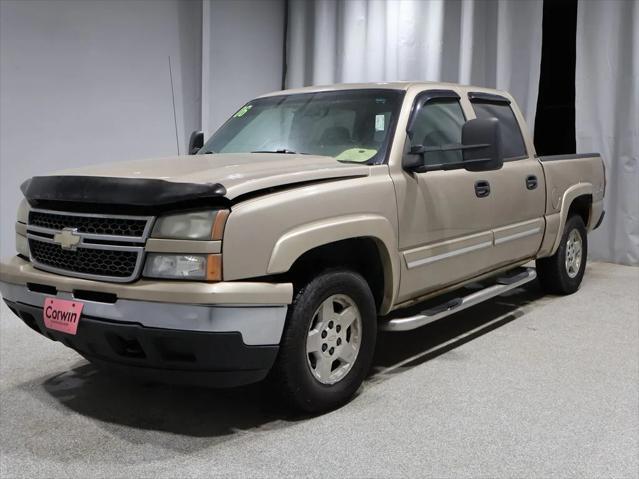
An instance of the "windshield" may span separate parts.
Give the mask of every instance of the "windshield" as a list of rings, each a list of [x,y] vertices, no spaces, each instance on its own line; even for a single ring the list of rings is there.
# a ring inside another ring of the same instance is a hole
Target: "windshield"
[[[339,91],[307,93],[278,96],[256,99],[243,106],[208,140],[198,154],[266,152],[310,154],[334,157],[337,161],[364,163],[380,163],[384,161],[403,95],[403,91],[391,90],[344,90]]]

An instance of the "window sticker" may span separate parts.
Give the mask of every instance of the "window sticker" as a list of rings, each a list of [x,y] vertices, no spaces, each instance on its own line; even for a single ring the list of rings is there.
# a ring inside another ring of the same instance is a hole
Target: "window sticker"
[[[241,108],[241,109],[237,111],[234,115],[235,118],[239,118],[245,115],[252,107],[252,105],[246,105]]]
[[[375,116],[375,131],[384,131],[385,127],[385,118],[384,114],[379,114]]]

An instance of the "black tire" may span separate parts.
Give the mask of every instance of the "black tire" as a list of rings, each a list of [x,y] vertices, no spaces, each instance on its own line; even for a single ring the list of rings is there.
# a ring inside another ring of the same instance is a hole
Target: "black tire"
[[[571,294],[575,292],[579,289],[586,267],[588,247],[587,242],[587,232],[582,218],[578,215],[571,215],[566,222],[559,247],[553,256],[536,260],[536,266],[539,282],[543,290],[549,293],[561,295]],[[580,235],[582,248],[581,257],[581,263],[575,276],[571,278],[566,267],[566,259],[568,239],[572,231],[576,231]]]
[[[347,270],[329,270],[318,275],[297,291],[293,303],[289,308],[280,346],[278,357],[271,373],[271,379],[280,395],[294,408],[311,413],[319,413],[334,409],[346,403],[356,392],[365,378],[370,368],[375,348],[377,329],[376,307],[373,296],[367,283],[360,274]],[[360,314],[361,324],[359,352],[346,375],[334,384],[323,384],[313,375],[306,350],[306,342],[316,312],[322,303],[333,295],[346,295],[355,303]]]

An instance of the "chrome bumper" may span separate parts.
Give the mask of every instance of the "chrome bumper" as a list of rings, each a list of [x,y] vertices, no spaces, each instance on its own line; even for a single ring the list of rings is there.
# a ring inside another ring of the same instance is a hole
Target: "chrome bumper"
[[[176,330],[204,332],[240,332],[245,345],[275,345],[279,344],[284,325],[287,309],[287,305],[275,306],[220,306],[194,305],[118,299],[113,303],[104,303],[75,298],[73,293],[61,292],[53,295],[32,291],[26,286],[0,282],[0,288],[3,298],[12,302],[42,308],[46,297],[80,301],[84,304],[83,316],[111,321],[127,323],[136,323],[146,327]]]
[[[145,327],[198,332],[240,332],[245,345],[276,345],[280,342],[288,306],[292,299],[292,284],[282,284],[239,282],[206,283],[182,281],[139,281],[129,284],[106,283],[57,275],[35,269],[29,262],[15,256],[0,264],[0,291],[5,300],[41,308],[48,297],[80,301],[84,304],[83,315],[92,318],[125,323],[135,323]],[[110,294],[114,302],[101,302],[74,296],[86,291]],[[42,288],[33,288],[33,284],[48,287],[52,292],[41,292]]]

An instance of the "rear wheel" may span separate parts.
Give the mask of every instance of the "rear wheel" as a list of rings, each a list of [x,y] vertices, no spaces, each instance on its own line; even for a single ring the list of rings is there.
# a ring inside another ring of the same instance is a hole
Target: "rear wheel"
[[[536,264],[539,281],[545,291],[556,294],[571,294],[578,290],[584,275],[587,257],[587,233],[582,218],[578,215],[573,215],[566,222],[560,245],[553,256],[537,260]]]
[[[296,408],[309,412],[321,412],[335,408],[347,402],[361,385],[371,365],[376,341],[376,311],[373,296],[368,285],[362,276],[352,271],[338,270],[322,273],[298,291],[289,311],[278,357],[272,375],[283,396]]]

